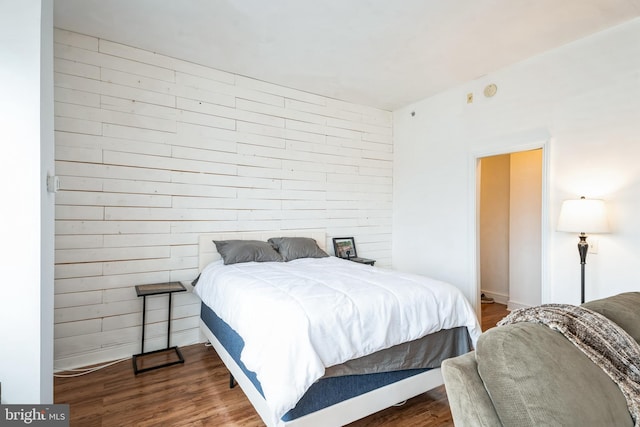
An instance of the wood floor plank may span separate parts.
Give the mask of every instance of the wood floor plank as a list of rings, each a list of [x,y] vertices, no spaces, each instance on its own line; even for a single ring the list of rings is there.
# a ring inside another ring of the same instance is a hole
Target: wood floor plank
[[[229,379],[228,372],[214,350],[202,344],[180,348],[186,363],[134,375],[131,359],[86,375],[72,378],[55,378],[54,385],[55,403],[66,403],[70,405],[70,426],[82,427],[138,426],[142,427],[173,426],[237,426],[254,427],[265,426],[240,388],[229,389],[228,384]],[[442,386],[411,399],[401,406],[392,407],[352,423],[350,427],[414,426],[437,427],[453,425],[445,388]],[[505,306],[497,304],[482,304],[483,330],[492,327],[508,313]]]

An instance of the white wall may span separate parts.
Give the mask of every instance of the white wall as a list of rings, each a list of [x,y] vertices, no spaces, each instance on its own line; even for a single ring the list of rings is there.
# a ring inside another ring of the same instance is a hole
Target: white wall
[[[0,158],[0,192],[4,195],[0,219],[0,275],[3,281],[0,291],[0,339],[2,343],[0,354],[0,378],[3,404],[53,403],[53,325],[53,196],[46,192],[45,179],[46,173],[53,170],[52,39],[52,2],[36,0],[0,0],[0,115],[3,119],[0,132],[4,153]]]
[[[424,273],[449,281],[460,287],[475,302],[475,239],[469,232],[474,227],[471,221],[474,165],[472,159],[476,153],[517,151],[518,147],[537,141],[544,135],[550,135],[548,213],[549,233],[542,239],[548,241],[549,277],[542,277],[549,287],[548,301],[580,303],[579,260],[576,247],[577,236],[554,231],[562,199],[582,196],[603,198],[608,201],[614,232],[599,237],[599,254],[587,257],[587,300],[639,288],[636,269],[640,256],[640,223],[635,214],[640,207],[640,115],[640,18],[627,23],[538,56],[394,112],[394,187],[393,264],[396,268]],[[484,98],[481,90],[489,83],[497,84],[499,92],[492,98]],[[476,94],[473,104],[465,103],[468,92]]]
[[[55,347],[56,369],[133,355],[140,351],[142,301],[135,296],[134,285],[172,280],[192,280],[197,274],[197,236],[205,232],[310,228],[326,228],[329,237],[355,236],[360,256],[376,259],[381,267],[391,263],[392,165],[392,113],[334,100],[239,76],[89,36],[55,30],[55,86],[56,172],[61,178],[62,190],[56,196],[56,264]],[[175,295],[172,344],[182,345],[197,342],[198,300],[193,295]],[[149,350],[166,344],[166,299],[150,300]]]

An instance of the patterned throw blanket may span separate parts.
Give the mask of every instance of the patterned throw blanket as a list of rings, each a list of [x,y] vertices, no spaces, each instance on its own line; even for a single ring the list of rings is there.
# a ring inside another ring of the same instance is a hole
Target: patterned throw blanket
[[[559,304],[546,304],[540,306],[516,310],[499,322],[498,326],[522,322],[541,323],[561,333],[607,374],[619,387],[626,399],[628,407],[636,427],[640,427],[640,345],[624,330],[615,323],[597,312],[578,306]]]

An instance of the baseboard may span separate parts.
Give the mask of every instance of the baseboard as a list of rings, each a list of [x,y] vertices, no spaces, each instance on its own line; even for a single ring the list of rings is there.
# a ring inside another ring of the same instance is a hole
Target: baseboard
[[[507,305],[508,299],[508,295],[498,293],[489,291],[481,290],[481,293],[485,294],[485,296],[489,297],[494,299],[494,302],[505,305]]]
[[[531,307],[530,305],[521,303],[511,300],[507,302],[507,308],[510,312],[511,311],[523,308],[527,308]]]

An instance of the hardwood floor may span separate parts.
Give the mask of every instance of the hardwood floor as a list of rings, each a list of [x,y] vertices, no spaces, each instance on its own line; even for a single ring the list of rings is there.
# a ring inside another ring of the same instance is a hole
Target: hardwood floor
[[[228,389],[228,372],[213,349],[200,344],[180,348],[186,363],[134,375],[130,359],[87,375],[71,378],[54,378],[54,402],[70,404],[70,425],[79,427],[144,426],[264,426],[261,420],[239,387]],[[391,426],[453,426],[444,385],[407,401],[404,405],[387,409],[350,424],[351,427]],[[482,326],[484,331],[493,326],[508,313],[505,306],[500,304],[482,304]]]
[[[481,322],[482,330],[485,331],[493,327],[509,313],[505,305],[496,303],[490,304],[481,304]]]

